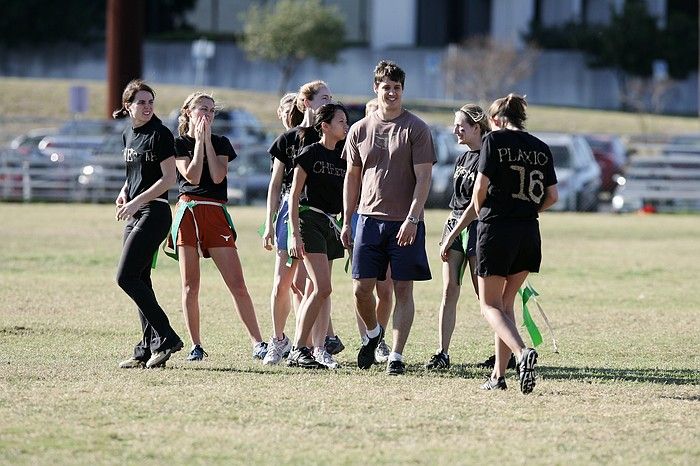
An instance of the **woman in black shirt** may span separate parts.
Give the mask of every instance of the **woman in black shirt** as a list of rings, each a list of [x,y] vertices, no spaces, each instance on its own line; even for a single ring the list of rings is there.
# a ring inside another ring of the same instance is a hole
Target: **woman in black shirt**
[[[490,122],[492,130],[483,140],[474,192],[476,209],[479,214],[477,249],[477,273],[481,312],[496,333],[496,357],[493,372],[482,388],[490,390],[506,388],[504,375],[511,352],[517,357],[521,391],[526,394],[531,392],[535,385],[535,367],[538,352],[526,347],[515,326],[514,311],[514,300],[529,272],[538,272],[541,260],[541,243],[538,220],[538,213],[553,205],[558,198],[557,183],[551,151],[547,145],[524,130],[526,102],[523,97],[511,94],[494,102],[489,109]]]
[[[116,219],[128,221],[124,233],[124,243],[117,274],[117,282],[138,306],[143,334],[142,339],[135,347],[132,357],[119,364],[121,368],[152,367],[163,366],[171,354],[183,348],[183,342],[171,327],[167,316],[158,303],[152,287],[150,272],[158,247],[165,238],[172,218],[167,193],[168,188],[175,182],[176,174],[173,138],[172,134],[153,113],[154,91],[141,80],[134,80],[127,85],[122,95],[122,108],[113,113],[115,118],[129,115],[131,122],[123,133],[124,150],[123,154],[126,165],[126,181],[116,200]]]
[[[454,130],[458,143],[468,146],[469,150],[456,160],[453,178],[453,195],[449,205],[452,210],[445,224],[441,244],[440,252],[443,263],[443,292],[439,315],[440,330],[439,335],[439,349],[424,366],[428,369],[441,370],[450,368],[449,347],[455,324],[457,302],[459,298],[463,273],[468,269],[472,284],[478,297],[477,279],[474,273],[476,264],[476,233],[477,217],[472,196],[479,158],[482,137],[489,132],[488,119],[481,107],[473,104],[466,104],[455,113]]]
[[[216,105],[212,96],[201,92],[195,92],[186,98],[180,112],[178,131],[179,135],[175,142],[177,174],[179,189],[178,209],[172,229],[182,280],[182,305],[186,323],[193,345],[187,361],[201,361],[207,354],[201,346],[199,297],[200,279],[200,256],[212,258],[229,290],[239,315],[247,330],[253,347],[252,353],[254,358],[263,359],[267,352],[267,344],[262,340],[255,313],[253,303],[245,283],[241,264],[236,247],[236,233],[231,219],[225,207],[227,200],[227,164],[237,156],[227,137],[211,134],[211,125],[215,115]]]
[[[305,367],[318,367],[337,368],[338,364],[326,349],[324,339],[318,336],[325,335],[330,317],[330,307],[324,305],[331,295],[331,282],[332,260],[344,257],[344,249],[339,237],[339,228],[336,217],[343,210],[343,186],[347,163],[340,158],[342,152],[337,143],[345,139],[348,129],[348,119],[346,109],[340,104],[327,104],[317,110],[313,127],[306,129],[303,136],[312,130],[322,135],[320,141],[305,147],[297,157],[291,189],[289,207],[289,227],[291,234],[289,244],[289,256],[303,259],[311,286],[306,287],[305,295],[299,310],[299,319],[293,347],[288,359],[289,365]],[[313,339],[314,353],[305,345],[315,324],[323,327],[314,332]],[[302,200],[302,190],[306,191]]]

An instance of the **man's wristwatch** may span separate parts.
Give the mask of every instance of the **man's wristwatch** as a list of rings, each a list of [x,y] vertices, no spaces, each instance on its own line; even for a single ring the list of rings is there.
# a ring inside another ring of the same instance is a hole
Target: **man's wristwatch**
[[[405,219],[410,223],[416,225],[419,223],[419,219],[417,217],[409,216]]]

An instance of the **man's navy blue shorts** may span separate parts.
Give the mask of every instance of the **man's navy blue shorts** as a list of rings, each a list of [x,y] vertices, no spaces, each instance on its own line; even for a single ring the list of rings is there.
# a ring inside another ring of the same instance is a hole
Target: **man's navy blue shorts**
[[[399,246],[396,237],[403,223],[402,221],[383,221],[376,218],[364,215],[360,215],[358,220],[354,243],[352,267],[352,279],[374,278],[385,280],[387,268],[391,264],[392,279],[400,281],[423,281],[432,279],[425,249],[425,226],[423,221],[419,222],[414,243],[408,246]]]

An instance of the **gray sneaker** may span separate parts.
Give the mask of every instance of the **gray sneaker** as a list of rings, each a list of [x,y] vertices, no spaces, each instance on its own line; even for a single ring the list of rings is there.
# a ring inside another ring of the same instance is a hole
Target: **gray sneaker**
[[[532,392],[536,384],[536,379],[535,368],[537,361],[538,354],[533,348],[526,348],[522,350],[520,362],[518,364],[521,393],[528,394]]]
[[[505,377],[500,377],[497,379],[492,378],[489,376],[486,381],[481,387],[481,389],[486,390],[506,390],[507,388]]]
[[[281,362],[283,358],[287,357],[292,347],[291,342],[286,335],[280,340],[272,336],[267,347],[268,351],[263,360],[263,365],[275,365]]]
[[[390,353],[390,349],[386,343],[384,339],[382,339],[375,350],[375,362],[379,364],[386,363],[388,359]]]
[[[254,359],[258,359],[263,360],[267,354],[268,350],[268,346],[266,342],[259,342],[254,345],[252,352],[252,355]]]

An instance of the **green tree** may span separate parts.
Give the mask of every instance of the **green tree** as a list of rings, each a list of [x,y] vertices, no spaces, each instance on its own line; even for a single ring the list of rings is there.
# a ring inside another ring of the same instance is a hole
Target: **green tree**
[[[242,46],[250,58],[274,62],[280,67],[281,73],[279,91],[281,95],[286,89],[291,77],[303,60],[310,58],[323,62],[334,63],[340,50],[343,46],[345,33],[342,19],[335,9],[322,5],[321,0],[280,0],[273,5],[263,6],[253,5],[244,15],[245,26]]]

